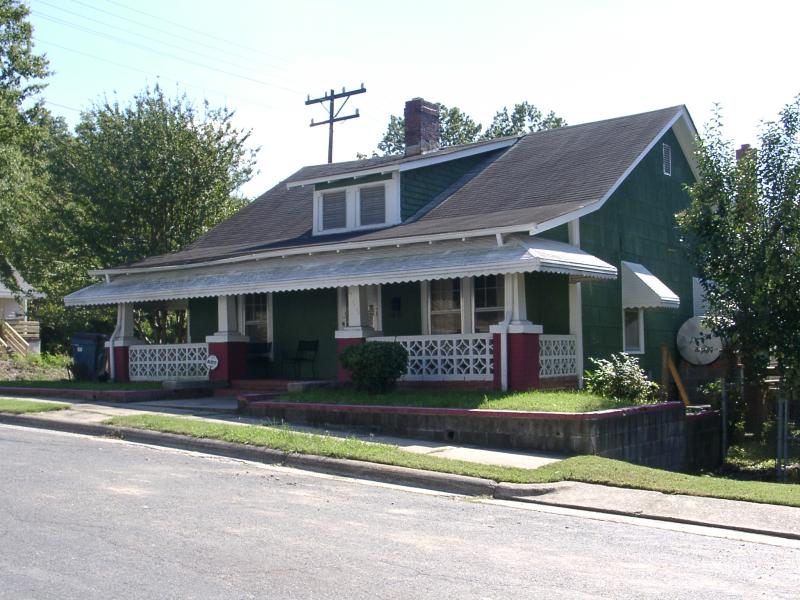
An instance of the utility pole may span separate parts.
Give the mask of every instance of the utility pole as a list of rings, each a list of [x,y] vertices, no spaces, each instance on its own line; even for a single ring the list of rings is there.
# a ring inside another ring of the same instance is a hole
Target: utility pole
[[[329,124],[328,163],[333,163],[333,131],[334,123],[360,117],[358,109],[353,114],[340,117],[338,116],[348,101],[350,96],[358,94],[365,93],[366,89],[362,83],[360,89],[347,91],[343,87],[341,92],[337,93],[332,89],[322,97],[311,99],[309,94],[305,103],[307,105],[329,102],[328,110],[329,116],[327,120],[316,122],[312,117],[310,127]],[[336,111],[335,109],[335,101],[342,98],[346,98]]]

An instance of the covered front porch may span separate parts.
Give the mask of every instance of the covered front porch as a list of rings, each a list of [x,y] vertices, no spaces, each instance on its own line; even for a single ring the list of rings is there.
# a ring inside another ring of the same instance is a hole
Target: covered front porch
[[[187,326],[185,344],[146,345],[134,337],[133,310],[143,302],[118,302],[118,325],[112,340],[114,378],[121,381],[184,380],[228,381],[252,377],[348,380],[348,373],[338,365],[337,355],[348,345],[392,340],[402,344],[409,353],[408,370],[401,379],[410,385],[460,386],[515,390],[577,386],[583,367],[580,287],[591,278],[615,278],[617,269],[569,244],[528,237],[453,243],[318,257],[287,257],[256,268],[196,273],[192,279],[132,276],[116,290],[143,295],[143,286],[163,295],[176,293],[162,288],[180,284],[188,298],[142,301],[167,303],[173,310],[185,311]],[[211,283],[240,293],[198,294]],[[244,282],[252,291],[243,292]]]

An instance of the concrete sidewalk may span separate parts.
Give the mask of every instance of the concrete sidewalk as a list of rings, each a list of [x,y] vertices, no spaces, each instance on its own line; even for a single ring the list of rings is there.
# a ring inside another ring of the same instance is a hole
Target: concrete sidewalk
[[[311,456],[287,455],[280,452],[211,440],[201,440],[168,434],[115,429],[101,424],[112,416],[148,413],[184,415],[241,425],[263,424],[263,420],[237,416],[235,412],[235,401],[221,398],[120,404],[73,403],[70,409],[14,417],[0,414],[0,421],[95,435],[125,434],[124,438],[142,442],[214,453],[235,458],[282,464],[318,471],[475,495],[490,495],[495,498],[719,528],[800,540],[800,508],[679,495],[574,482],[563,482],[548,484],[502,484],[483,479],[353,461]],[[482,463],[533,468],[558,460],[563,457],[456,446],[447,446],[425,441],[364,435],[356,436],[367,441],[394,444],[408,451]],[[295,427],[299,431],[347,436],[348,432],[329,432],[303,427]]]

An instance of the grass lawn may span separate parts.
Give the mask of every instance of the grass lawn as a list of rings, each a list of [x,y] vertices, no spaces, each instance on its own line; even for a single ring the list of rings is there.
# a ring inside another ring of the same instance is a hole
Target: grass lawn
[[[0,398],[0,412],[17,414],[43,412],[59,410],[69,408],[69,404],[50,402],[46,402],[14,399],[10,398]]]
[[[575,391],[536,391],[517,393],[485,392],[473,391],[397,390],[391,393],[374,395],[350,389],[312,389],[307,391],[291,393],[283,396],[282,400],[295,402],[310,403],[401,406],[503,410],[515,410],[553,412],[589,412],[631,406],[631,402],[598,396],[587,392]]]
[[[210,422],[192,418],[145,414],[115,417],[106,422],[113,425],[158,431],[266,447],[286,452],[349,459],[486,478],[497,481],[523,483],[547,483],[561,481],[576,481],[639,489],[794,506],[800,507],[800,486],[730,480],[706,476],[694,476],[632,465],[628,463],[592,456],[575,457],[536,469],[527,469],[486,465],[411,453],[391,445],[296,432],[284,427],[277,427]]]
[[[46,388],[51,389],[103,390],[141,390],[162,389],[162,385],[158,382],[104,383],[96,382],[57,381],[49,380],[10,380],[6,381],[0,381],[0,387]]]

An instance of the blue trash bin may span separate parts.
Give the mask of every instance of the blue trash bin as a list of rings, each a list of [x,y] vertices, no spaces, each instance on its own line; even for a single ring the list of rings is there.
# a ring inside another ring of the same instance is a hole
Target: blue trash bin
[[[72,372],[75,379],[79,381],[97,381],[106,373],[106,351],[105,344],[108,338],[105,334],[93,333],[80,333],[73,336],[70,341],[71,347],[71,354],[73,361]]]

